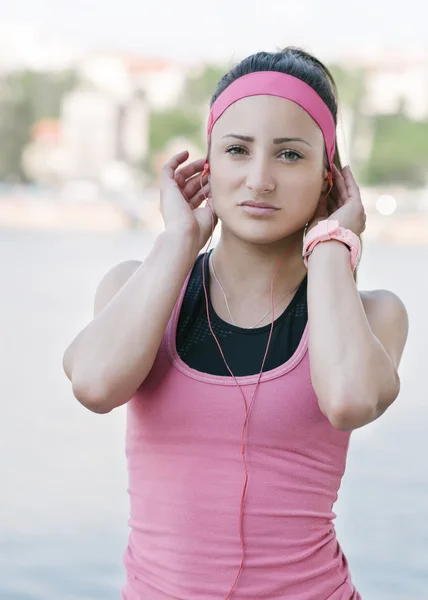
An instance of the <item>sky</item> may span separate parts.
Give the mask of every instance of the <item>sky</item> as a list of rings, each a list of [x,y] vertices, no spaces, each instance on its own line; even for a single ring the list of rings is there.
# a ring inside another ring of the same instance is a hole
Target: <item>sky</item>
[[[383,53],[393,52],[406,53],[410,45],[428,50],[428,3],[424,0],[295,0],[204,0],[116,0],[8,0],[0,0],[1,23],[36,25],[48,33],[89,48],[123,50],[187,61],[213,60],[232,61],[259,50],[273,50],[290,44],[302,46],[326,59],[378,48]]]

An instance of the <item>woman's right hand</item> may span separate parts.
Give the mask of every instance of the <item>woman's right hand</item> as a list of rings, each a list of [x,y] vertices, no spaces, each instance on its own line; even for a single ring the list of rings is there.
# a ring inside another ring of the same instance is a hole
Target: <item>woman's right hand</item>
[[[171,158],[162,170],[161,191],[161,202],[160,207],[166,230],[179,231],[194,237],[194,241],[200,251],[206,243],[212,233],[213,219],[211,208],[207,205],[202,207],[202,203],[209,194],[209,188],[208,173],[203,176],[201,189],[201,175],[206,160],[200,159],[178,169],[188,158],[189,154],[186,150]],[[218,220],[214,214],[214,226]]]

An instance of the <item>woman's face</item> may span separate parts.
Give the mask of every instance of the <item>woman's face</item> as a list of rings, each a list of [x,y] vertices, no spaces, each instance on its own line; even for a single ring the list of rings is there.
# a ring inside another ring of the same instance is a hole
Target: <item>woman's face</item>
[[[323,135],[319,127],[306,111],[294,102],[273,96],[255,96],[242,99],[231,105],[216,122],[212,131],[210,153],[211,192],[214,209],[224,227],[238,237],[254,243],[269,243],[277,241],[303,228],[311,219],[318,205],[323,189],[324,179],[327,173],[324,164],[325,147]],[[244,205],[250,201],[254,206]]]

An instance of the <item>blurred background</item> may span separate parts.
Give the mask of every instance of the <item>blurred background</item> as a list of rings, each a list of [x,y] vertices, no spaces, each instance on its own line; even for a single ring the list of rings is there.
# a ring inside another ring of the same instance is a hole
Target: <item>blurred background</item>
[[[426,306],[428,251],[428,79],[427,4],[419,0],[408,0],[404,8],[383,0],[346,3],[336,0],[308,0],[304,3],[248,0],[176,3],[169,0],[152,3],[123,0],[119,3],[18,0],[1,6],[0,43],[0,395],[5,412],[0,422],[0,600],[118,600],[123,579],[122,557],[127,539],[128,504],[124,442],[125,408],[101,417],[88,412],[73,397],[61,366],[63,350],[91,318],[95,286],[108,269],[120,260],[144,258],[162,227],[158,209],[158,182],[161,166],[176,151],[187,148],[193,158],[202,157],[209,99],[221,75],[247,54],[296,44],[310,51],[332,68],[341,98],[340,142],[344,163],[350,163],[360,185],[368,217],[359,281],[360,289],[388,288],[403,298],[409,312],[410,333],[400,372],[403,386],[398,400],[380,420],[353,433],[346,472],[336,507],[338,536],[350,563],[353,578],[364,600],[426,600],[428,596],[428,478],[426,466],[428,406],[423,364],[428,355]]]

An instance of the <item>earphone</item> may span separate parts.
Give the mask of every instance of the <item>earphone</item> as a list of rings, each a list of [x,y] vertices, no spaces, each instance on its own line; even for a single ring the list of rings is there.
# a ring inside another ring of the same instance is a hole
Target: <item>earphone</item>
[[[227,362],[220,344],[213,330],[209,313],[209,301],[205,275],[205,264],[208,251],[213,239],[215,224],[214,213],[212,208],[205,193],[204,195],[211,212],[212,222],[212,230],[207,249],[203,257],[202,264],[202,277],[206,308],[206,312],[209,329],[218,347],[224,363],[240,392],[244,402],[245,416],[241,437],[241,452],[243,459],[245,471],[245,480],[241,497],[240,512],[240,521],[239,526],[242,551],[242,557],[239,569],[234,582],[225,599],[229,600],[236,586],[243,568],[245,555],[243,528],[244,505],[248,483],[248,474],[245,443],[245,435],[250,412],[253,405],[262,376],[272,337],[275,319],[274,310],[274,282],[282,261],[287,253],[292,250],[301,241],[298,240],[288,248],[285,251],[278,261],[271,283],[271,310],[272,318],[268,340],[261,367],[255,387],[251,397],[249,407],[242,388],[229,366]],[[203,177],[211,170],[207,159],[200,177],[200,181],[201,191],[203,188]],[[333,187],[333,173],[329,170],[327,180],[330,188],[326,195],[326,199]]]
[[[204,166],[203,170],[201,174],[201,178],[208,174],[210,170],[210,167],[208,161],[206,161],[204,165]]]

